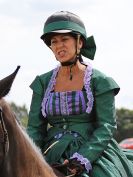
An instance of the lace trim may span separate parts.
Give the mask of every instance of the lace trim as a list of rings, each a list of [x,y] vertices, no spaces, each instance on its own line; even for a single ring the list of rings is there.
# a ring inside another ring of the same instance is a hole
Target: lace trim
[[[67,99],[66,92],[61,92],[60,96],[61,94],[61,101],[60,99],[61,105],[61,113],[64,115],[69,115],[68,103]]]
[[[72,157],[70,159],[76,158],[78,162],[79,160],[81,164],[84,165],[88,173],[89,173],[90,170],[92,170],[92,166],[89,160],[88,159],[83,157],[83,156],[76,152],[77,153],[74,153]]]
[[[45,118],[46,117],[45,106],[50,93],[53,89],[56,82],[56,76],[59,70],[59,66],[57,66],[53,71],[53,73],[50,80],[47,88],[44,95],[44,98],[43,98],[41,106],[42,106],[42,110],[41,108],[42,114]]]
[[[87,106],[86,112],[89,113],[91,112],[93,104],[94,99],[93,96],[92,91],[91,93],[90,83],[92,72],[92,68],[90,64],[89,65],[87,64],[88,65],[85,72],[84,81],[84,85],[86,92],[88,101]],[[45,106],[50,93],[53,89],[56,82],[56,77],[59,70],[59,67],[61,66],[57,66],[53,71],[53,73],[50,80],[47,88],[44,95],[44,98],[43,98],[41,106],[42,106],[42,110],[41,108],[42,114],[45,118],[46,117]]]
[[[90,87],[90,83],[92,72],[92,66],[90,65],[88,65],[85,72],[84,81],[84,85],[86,92],[88,101],[87,106],[86,112],[89,113],[91,112],[93,106],[93,102],[94,100],[92,92]]]

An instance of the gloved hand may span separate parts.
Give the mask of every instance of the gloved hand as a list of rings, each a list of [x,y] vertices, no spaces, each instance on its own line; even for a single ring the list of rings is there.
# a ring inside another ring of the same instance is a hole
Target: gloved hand
[[[76,158],[72,159],[70,159],[68,165],[68,170],[72,173],[76,175],[80,175],[85,169],[84,165],[81,164],[79,160],[78,162]]]
[[[80,161],[76,161],[78,160],[75,158],[73,159],[69,159],[71,160],[66,159],[63,164],[57,163],[52,165],[53,169],[55,169],[54,171],[57,173],[55,174],[59,174],[56,172],[58,171],[62,173],[63,174],[67,173],[68,171],[69,175],[74,176],[82,174],[82,173],[85,169],[84,165],[80,164]],[[57,171],[55,171],[56,169]],[[58,176],[60,175],[56,175]]]

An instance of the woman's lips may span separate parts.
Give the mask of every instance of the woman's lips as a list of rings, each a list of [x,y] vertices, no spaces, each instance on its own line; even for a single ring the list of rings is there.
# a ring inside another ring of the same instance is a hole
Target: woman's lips
[[[58,54],[59,57],[64,57],[66,55],[66,51],[62,50],[64,51],[59,51]]]

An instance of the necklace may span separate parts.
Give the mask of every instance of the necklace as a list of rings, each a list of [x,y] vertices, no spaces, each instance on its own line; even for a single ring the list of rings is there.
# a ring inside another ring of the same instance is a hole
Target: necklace
[[[78,56],[75,57],[75,58],[71,60],[66,62],[62,62],[61,65],[64,66],[70,66],[70,74],[69,78],[71,81],[73,77],[72,68],[76,63],[78,59]]]

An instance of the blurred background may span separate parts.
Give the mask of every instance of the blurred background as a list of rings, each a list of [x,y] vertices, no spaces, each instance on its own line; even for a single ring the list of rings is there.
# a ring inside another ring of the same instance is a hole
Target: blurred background
[[[21,118],[20,111],[21,109],[22,114],[28,115],[32,93],[29,86],[35,77],[52,69],[58,64],[55,59],[52,53],[40,39],[43,31],[43,25],[48,16],[57,11],[64,10],[70,11],[80,16],[85,25],[88,36],[94,35],[97,46],[97,52],[94,61],[90,61],[85,58],[84,60],[89,62],[96,68],[103,72],[107,75],[113,77],[121,88],[120,92],[116,97],[116,102],[117,114],[119,118],[119,122],[123,121],[122,123],[118,123],[118,127],[125,124],[126,126],[123,132],[127,132],[132,126],[133,114],[132,112],[133,108],[133,68],[132,70],[133,62],[132,42],[133,40],[133,24],[132,20],[133,16],[133,0],[65,0],[11,0],[0,0],[0,79],[1,79],[14,71],[18,64],[21,68],[17,76],[10,93],[6,98],[18,112]],[[128,134],[133,137],[133,131]],[[122,138],[118,138],[119,142]]]

